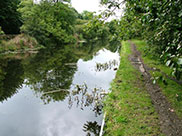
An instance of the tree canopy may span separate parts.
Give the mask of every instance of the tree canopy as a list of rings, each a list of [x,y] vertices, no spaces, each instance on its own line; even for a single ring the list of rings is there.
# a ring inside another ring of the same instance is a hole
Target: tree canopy
[[[19,7],[18,11],[21,13],[23,22],[23,26],[21,28],[21,32],[27,33],[28,34],[36,38],[41,44],[46,45],[52,42],[59,44],[64,43],[69,43],[74,41],[74,36],[73,38],[74,30],[74,26],[76,17],[76,13],[75,10],[68,5],[61,2],[51,2],[46,0],[42,1],[38,4],[34,4],[32,0],[22,0]]]
[[[117,1],[111,0],[101,0],[102,4],[106,4],[109,9],[115,8],[119,8],[121,4],[125,3],[124,16],[121,17],[120,24],[120,32],[119,36],[123,39],[128,40],[126,39],[139,38],[146,39],[149,45],[149,51],[151,50],[155,51],[151,54],[156,55],[161,58],[161,59],[165,64],[173,69],[173,73],[179,80],[182,76],[182,30],[182,1],[178,0],[177,1],[159,0],[138,1],[134,0],[125,0],[121,2],[118,0]]]
[[[7,34],[18,34],[20,31],[20,27],[22,23],[20,19],[20,13],[17,11],[18,5],[20,1],[21,0],[2,0],[0,3],[0,26],[1,26],[3,31]]]

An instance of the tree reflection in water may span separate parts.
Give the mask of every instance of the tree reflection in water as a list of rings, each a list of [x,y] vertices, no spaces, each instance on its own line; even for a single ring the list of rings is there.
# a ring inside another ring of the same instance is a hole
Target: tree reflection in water
[[[85,60],[91,59],[94,55],[99,50],[104,47],[103,46],[103,45],[95,47],[92,46],[94,45],[89,45],[85,47],[79,48],[75,48],[74,44],[69,46],[66,46],[60,49],[53,49],[49,50],[45,49],[41,51],[32,59],[27,64],[25,68],[26,70],[25,75],[27,80],[26,84],[30,86],[34,91],[36,95],[37,96],[41,98],[45,104],[47,104],[52,101],[63,101],[68,95],[70,98],[70,93],[69,89],[72,83],[73,77],[74,74],[77,69],[76,62],[81,58]],[[84,104],[88,105],[91,101],[89,98],[90,95],[87,92],[87,94],[84,98],[87,98],[87,102]],[[84,100],[82,96],[82,99],[77,96],[73,99],[79,103]],[[45,93],[47,92],[52,92],[54,93]],[[83,102],[81,107],[83,108]],[[95,108],[96,111],[99,108]],[[83,92],[83,97],[85,95]],[[79,88],[77,88],[78,90],[79,92]],[[90,56],[92,57],[87,57]]]
[[[76,106],[76,107],[80,107],[81,110],[84,110],[84,108],[88,107],[92,108],[90,109],[95,112],[95,116],[101,115],[102,114],[103,102],[102,104],[103,97],[107,94],[104,89],[98,88],[93,88],[93,90],[91,90],[85,83],[82,85],[76,85],[70,94],[69,93],[68,102],[69,108],[71,108],[75,102]]]
[[[109,70],[117,68],[119,64],[117,60],[113,59],[115,60],[111,60],[105,63],[96,63],[95,71],[97,72],[101,71],[105,71],[109,69],[111,69]]]
[[[69,91],[65,91],[54,93],[44,94],[47,92],[63,89],[69,89],[71,84],[72,84],[73,76],[77,68],[75,64],[81,57],[84,61],[92,59],[101,48],[105,47],[106,43],[99,42],[89,43],[81,47],[75,47],[75,45],[67,45],[60,48],[52,49],[44,49],[35,55],[24,57],[26,54],[22,57],[14,55],[14,58],[12,54],[10,59],[4,57],[6,56],[0,58],[0,102],[14,95],[17,91],[22,85],[23,83],[31,87],[35,94],[42,99],[45,104],[47,104],[51,101],[61,101],[65,99],[70,93]],[[88,94],[84,97],[87,98],[87,102],[84,104],[88,105],[92,101],[89,99],[90,95]],[[77,102],[82,101],[80,97],[79,100],[76,96]],[[69,65],[67,64],[73,64],[75,65]]]
[[[86,61],[92,59],[100,49],[104,47],[103,45],[97,46],[94,42],[94,45],[77,48],[73,48],[72,46],[67,46],[61,48],[63,49],[58,48],[49,50],[45,49],[40,52],[34,56],[27,59],[14,59],[13,57],[10,59],[4,59],[0,58],[0,102],[1,102],[13,96],[22,86],[22,84],[28,85],[32,90],[35,94],[38,97],[46,104],[51,102],[59,101],[68,100],[68,107],[72,108],[74,105],[82,110],[89,108],[95,113],[95,117],[101,115],[103,106],[102,101],[103,97],[107,94],[104,89],[98,88],[90,88],[84,83],[81,85],[72,85],[72,82],[74,74],[77,69],[76,62],[81,58]],[[100,126],[96,121],[91,122],[88,121],[84,124],[83,129],[87,134],[87,136],[92,135],[99,136]],[[100,63],[96,65],[96,71],[100,71],[107,70],[106,67],[111,69],[113,66],[118,66],[117,61],[113,60],[109,62],[109,65]]]
[[[24,73],[23,67],[20,60],[14,59],[10,59],[0,58],[0,102],[2,102],[10,97],[11,97],[16,93],[19,88],[21,88],[24,81],[23,75]]]
[[[83,131],[87,133],[86,136],[91,136],[91,134],[94,134],[94,136],[99,136],[99,131],[100,133],[101,126],[99,125],[98,124],[96,121],[92,122],[91,121],[87,121],[84,125],[83,127]]]
[[[27,80],[26,84],[30,86],[34,91],[36,95],[37,96],[41,98],[45,104],[47,104],[52,101],[54,102],[57,101],[62,101],[69,95],[69,91],[65,90],[69,88],[72,83],[73,77],[73,76],[77,68],[78,67],[73,67],[69,65],[64,65],[67,63],[75,63],[77,62],[77,58],[75,58],[74,54],[73,54],[71,49],[67,47],[63,48],[65,49],[44,50],[43,50],[32,59],[26,67],[26,76]],[[57,90],[61,90],[57,92],[56,93]]]

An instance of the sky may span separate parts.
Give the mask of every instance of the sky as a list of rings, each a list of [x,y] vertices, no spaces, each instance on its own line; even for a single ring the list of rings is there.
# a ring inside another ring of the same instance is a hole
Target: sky
[[[71,0],[71,5],[80,13],[81,13],[85,10],[92,12],[97,12],[97,14],[101,13],[98,11],[103,10],[104,10],[104,8],[100,6],[100,0]],[[113,19],[117,19],[120,18],[122,11],[123,10],[117,10],[119,11],[115,11],[116,15],[109,18],[108,17],[108,21]],[[41,1],[39,0],[33,0],[36,1]]]
[[[99,1],[101,0],[71,0],[71,3],[74,8],[80,13],[81,13],[85,10],[93,12],[95,11],[95,12],[99,13],[100,10],[104,10],[104,8],[100,6],[100,5]],[[115,16],[111,16],[111,17],[107,19],[109,21],[113,19],[118,19],[120,18],[122,13],[122,9],[120,10],[116,10],[115,13],[116,13]]]
[[[72,6],[80,13],[84,11],[85,10],[93,12],[94,11],[98,12],[100,9],[99,4],[99,0],[71,0]]]

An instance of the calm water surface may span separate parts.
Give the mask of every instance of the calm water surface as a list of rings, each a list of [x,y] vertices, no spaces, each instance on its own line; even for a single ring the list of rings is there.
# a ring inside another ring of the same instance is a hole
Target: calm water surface
[[[88,48],[85,50],[78,50],[74,51],[67,48],[63,50],[45,51],[46,50],[41,51],[37,54],[26,57],[22,56],[10,57],[0,57],[0,81],[1,79],[0,88],[0,136],[87,136],[91,135],[95,136],[99,136],[100,127],[102,120],[102,105],[101,100],[105,93],[109,91],[110,83],[115,76],[116,70],[119,64],[119,56],[118,52],[112,52],[105,48],[99,49]]]

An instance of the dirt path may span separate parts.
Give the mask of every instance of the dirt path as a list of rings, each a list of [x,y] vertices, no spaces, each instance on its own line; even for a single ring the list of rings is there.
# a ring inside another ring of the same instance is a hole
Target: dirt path
[[[132,52],[132,54],[129,58],[129,59],[134,66],[141,72],[144,78],[145,86],[148,92],[149,93],[156,110],[158,112],[159,116],[160,123],[162,132],[167,136],[182,136],[182,120],[179,119],[175,112],[172,108],[171,104],[168,102],[166,98],[162,93],[159,86],[155,84],[154,85],[152,79],[151,81],[151,76],[149,72],[149,68],[144,64],[141,58],[140,52],[138,51],[137,50],[135,44],[130,41]]]

